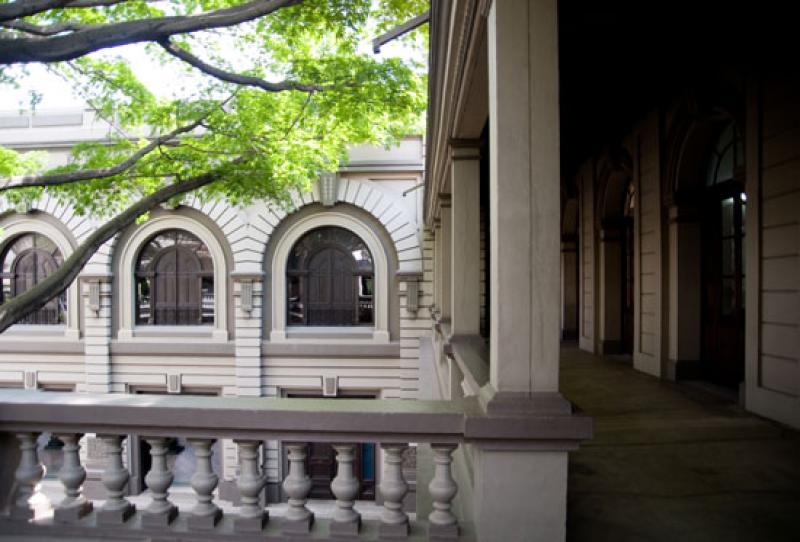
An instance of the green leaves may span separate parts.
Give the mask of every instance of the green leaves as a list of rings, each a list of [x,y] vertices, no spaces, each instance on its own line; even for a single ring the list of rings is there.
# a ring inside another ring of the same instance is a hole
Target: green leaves
[[[131,64],[128,50],[97,53],[66,63],[50,65],[103,117],[115,125],[106,142],[75,145],[68,164],[53,171],[65,172],[120,164],[152,139],[200,120],[201,126],[153,149],[121,174],[45,188],[57,199],[74,207],[78,213],[112,217],[132,202],[168,184],[207,172],[233,161],[220,180],[199,190],[200,199],[225,198],[238,205],[258,199],[286,202],[292,189],[307,190],[322,171],[335,171],[347,155],[347,145],[365,143],[390,146],[405,135],[421,133],[427,88],[424,64],[427,53],[417,40],[410,40],[401,57],[373,56],[369,43],[379,30],[394,26],[428,9],[427,2],[410,0],[309,0],[236,27],[176,37],[175,42],[203,61],[225,71],[256,76],[271,82],[287,81],[319,86],[320,91],[269,91],[222,81],[204,74],[152,45],[145,49],[149,64]],[[135,0],[104,8],[54,10],[26,19],[40,25],[66,21],[95,25],[169,15],[192,14],[244,3],[230,0],[176,0],[154,3]],[[0,148],[0,177],[42,166],[30,159]],[[7,200],[21,204],[39,196],[41,188],[7,191]],[[164,85],[163,74],[190,78],[185,93],[178,84]]]

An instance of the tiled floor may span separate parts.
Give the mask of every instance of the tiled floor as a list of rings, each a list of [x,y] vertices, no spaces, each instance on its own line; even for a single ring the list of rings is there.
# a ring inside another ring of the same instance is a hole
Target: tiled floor
[[[561,382],[563,395],[595,419],[595,438],[571,454],[568,499],[568,539],[578,541],[662,540],[667,541],[709,540],[800,541],[800,433],[745,412],[728,399],[695,386],[677,385],[636,372],[624,358],[599,357],[566,346],[562,351]]]

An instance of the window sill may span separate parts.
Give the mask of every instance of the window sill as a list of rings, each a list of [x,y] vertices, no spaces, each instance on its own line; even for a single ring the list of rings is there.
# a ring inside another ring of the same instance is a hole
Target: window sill
[[[390,343],[388,331],[382,330],[377,330],[373,328],[356,326],[328,327],[315,327],[290,326],[285,330],[272,330],[270,334],[270,343],[323,344],[329,343],[342,344],[386,344]]]
[[[79,330],[70,328],[64,324],[50,325],[22,324],[15,324],[2,333],[2,337],[21,339],[32,338],[57,341],[61,340],[72,341],[77,341],[81,338]]]
[[[229,341],[228,332],[208,325],[203,326],[138,326],[131,329],[119,329],[117,337],[120,341],[136,341],[140,339],[150,342],[174,342],[176,338],[185,338],[194,341],[199,340],[205,342],[219,343]]]

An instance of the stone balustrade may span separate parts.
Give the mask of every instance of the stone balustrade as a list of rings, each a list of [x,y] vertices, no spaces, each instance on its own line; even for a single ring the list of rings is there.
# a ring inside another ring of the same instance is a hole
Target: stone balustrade
[[[520,443],[537,441],[537,435],[563,440],[583,436],[588,420],[571,415],[555,425],[546,417],[487,417],[476,400],[434,401],[229,398],[108,394],[38,393],[34,391],[0,390],[0,450],[2,457],[15,462],[14,499],[7,504],[8,512],[0,521],[0,536],[75,536],[83,539],[252,540],[295,538],[334,539],[474,539],[472,525],[458,518],[453,505],[459,494],[453,471],[453,454],[463,443]],[[332,442],[338,469],[330,487],[336,503],[330,518],[317,519],[307,503],[312,485],[307,470],[307,442]],[[35,516],[33,505],[44,474],[35,442],[43,431],[57,436],[64,444],[64,460],[59,475],[65,496],[50,515]],[[356,442],[378,442],[383,452],[383,469],[377,486],[382,512],[379,519],[364,520],[358,510],[359,481],[353,467]],[[403,506],[409,486],[404,476],[403,455],[411,443],[430,443],[433,467],[425,495],[430,501],[430,513],[408,515]],[[260,450],[266,440],[281,440],[288,451],[289,468],[282,487],[289,500],[281,515],[270,515],[261,498],[267,475],[260,469]],[[191,484],[197,504],[180,512],[169,496],[174,477],[166,457],[170,437],[185,437],[196,458]],[[130,435],[138,435],[150,445],[150,469],[145,476],[150,502],[139,510],[124,497],[129,475],[122,459],[123,444]],[[224,513],[214,499],[219,480],[212,463],[215,440],[232,439],[238,448],[238,503],[234,512]],[[81,490],[86,474],[79,455],[80,437],[93,432],[104,444],[105,469],[101,478],[107,496],[103,502],[91,502]],[[0,479],[0,490],[9,495],[12,483]]]

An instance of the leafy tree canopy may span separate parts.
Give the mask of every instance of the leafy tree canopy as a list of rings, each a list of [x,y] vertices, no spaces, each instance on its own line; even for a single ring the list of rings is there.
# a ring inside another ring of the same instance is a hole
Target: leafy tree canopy
[[[86,241],[65,264],[66,270],[48,289],[37,287],[0,307],[0,331],[5,330],[12,301],[29,313],[68,286],[94,251],[104,242],[162,202],[179,198],[191,189],[205,199],[223,197],[240,205],[259,198],[286,202],[291,189],[307,189],[322,171],[335,171],[346,157],[346,145],[364,143],[389,146],[405,135],[421,132],[426,96],[425,27],[405,37],[404,55],[372,55],[370,40],[382,32],[429,9],[425,0],[19,0],[0,3],[0,85],[18,84],[30,64],[39,63],[57,75],[115,128],[108,141],[75,145],[68,164],[43,172],[38,157],[0,148],[0,190],[8,208],[28,205],[46,192],[79,213],[108,218],[107,230]],[[149,61],[175,75],[168,93],[156,92],[146,70],[131,65],[126,50],[143,47]]]

